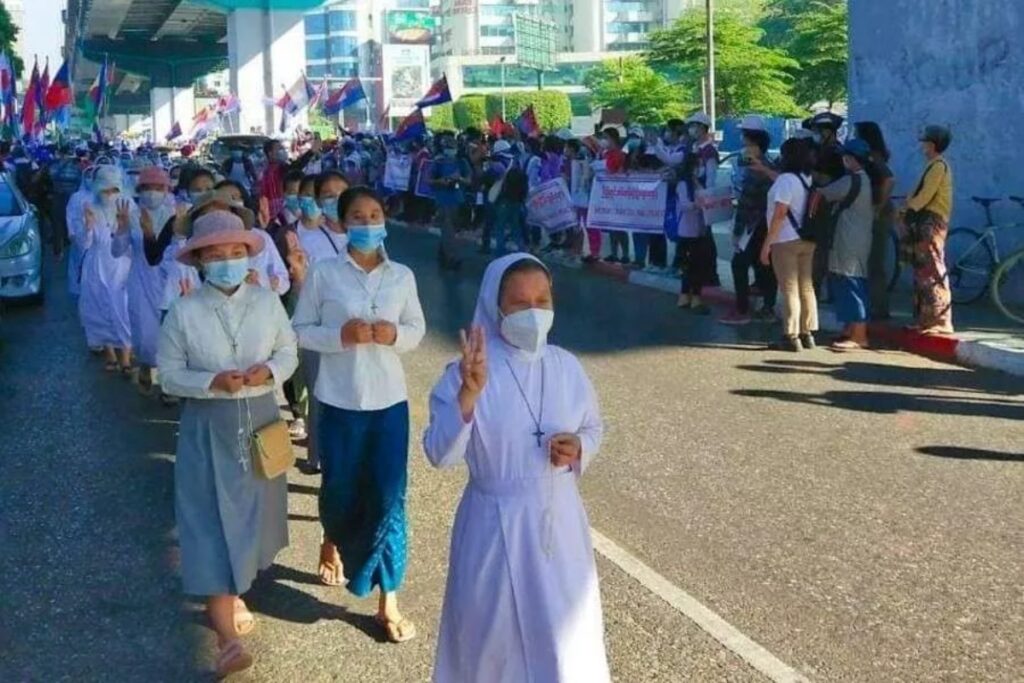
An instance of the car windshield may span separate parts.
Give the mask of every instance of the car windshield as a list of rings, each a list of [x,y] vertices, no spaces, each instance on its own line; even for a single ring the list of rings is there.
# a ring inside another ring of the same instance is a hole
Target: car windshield
[[[0,178],[0,217],[21,216],[23,212],[19,202],[8,182],[5,178]]]

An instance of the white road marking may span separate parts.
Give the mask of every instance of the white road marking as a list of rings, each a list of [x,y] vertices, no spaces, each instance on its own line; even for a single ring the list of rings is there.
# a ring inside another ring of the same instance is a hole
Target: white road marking
[[[595,550],[645,587],[670,605],[727,648],[775,683],[808,683],[808,678],[780,660],[762,646],[745,635],[720,616],[595,529],[590,528]]]

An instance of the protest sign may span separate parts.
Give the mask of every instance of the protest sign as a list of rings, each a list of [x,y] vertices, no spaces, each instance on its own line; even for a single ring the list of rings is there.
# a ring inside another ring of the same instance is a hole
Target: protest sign
[[[548,233],[556,233],[576,226],[578,222],[569,191],[564,179],[560,177],[546,181],[531,190],[527,198],[527,224],[542,226]]]
[[[663,233],[667,199],[667,184],[659,173],[635,173],[615,174],[600,172],[595,175],[591,192],[588,214],[588,227],[594,229],[656,233]]]
[[[721,222],[732,222],[734,213],[733,204],[733,191],[731,185],[722,185],[704,190],[699,190],[695,193],[698,205],[702,208],[705,225],[712,226]]]
[[[429,182],[433,168],[434,162],[429,159],[423,159],[420,164],[415,191],[416,196],[424,198],[433,199],[434,195],[434,191]]]
[[[412,161],[411,157],[407,155],[388,155],[385,166],[383,183],[386,188],[398,191],[405,191],[409,189],[409,185],[411,173]]]

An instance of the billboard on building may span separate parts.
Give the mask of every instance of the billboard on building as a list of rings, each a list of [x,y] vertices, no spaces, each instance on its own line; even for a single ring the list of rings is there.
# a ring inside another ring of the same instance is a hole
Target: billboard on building
[[[477,10],[476,4],[476,0],[452,0],[452,3],[450,11],[453,14],[475,14]]]
[[[430,44],[435,30],[435,19],[429,11],[400,10],[394,10],[386,12],[385,19],[385,26],[387,34],[387,42],[393,44]]]
[[[426,45],[400,45],[382,45],[383,94],[385,106],[391,106],[390,115],[394,117],[404,117],[413,112],[416,104],[431,86],[430,59],[430,47]]]

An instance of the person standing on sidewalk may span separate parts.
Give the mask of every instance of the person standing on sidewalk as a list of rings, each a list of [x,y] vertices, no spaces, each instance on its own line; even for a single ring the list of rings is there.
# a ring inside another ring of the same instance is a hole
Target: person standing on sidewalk
[[[843,160],[847,173],[840,179],[818,190],[825,199],[838,205],[837,221],[828,261],[829,289],[833,297],[838,319],[845,326],[842,334],[830,347],[837,351],[852,351],[868,347],[867,325],[868,317],[868,265],[871,249],[874,212],[870,180],[864,169],[870,161],[871,150],[865,141],[853,138],[843,148]]]
[[[776,175],[773,163],[766,156],[771,143],[763,118],[759,116],[745,116],[741,122],[741,134],[744,147],[738,163],[739,191],[733,230],[734,253],[731,265],[736,294],[736,305],[733,311],[721,318],[719,322],[729,325],[745,325],[751,322],[749,271],[753,269],[755,283],[763,297],[763,307],[756,314],[759,320],[773,321],[778,287],[772,268],[761,263],[760,255],[767,233],[766,215],[769,191]]]
[[[814,332],[818,330],[818,312],[813,280],[814,242],[801,239],[798,231],[803,224],[807,208],[813,168],[813,157],[810,144],[806,139],[791,138],[782,145],[781,152],[780,174],[769,191],[767,212],[768,234],[761,252],[761,263],[773,266],[782,296],[783,337],[780,342],[768,345],[771,349],[797,352],[815,348]]]
[[[603,130],[598,141],[601,151],[599,158],[591,164],[595,172],[618,173],[624,173],[628,170],[627,166],[628,158],[621,148],[621,138],[618,129],[609,127]],[[625,265],[629,263],[629,233],[619,230],[608,231],[610,246],[610,254],[604,258],[605,262]]]
[[[893,173],[888,165],[890,154],[879,125],[871,120],[854,123],[855,137],[866,142],[872,152],[866,170],[871,180],[874,211],[871,254],[869,260],[868,275],[869,297],[869,314],[871,320],[886,320],[890,318],[889,295],[889,273],[887,269],[887,259],[895,217],[894,207],[891,197],[895,182]]]
[[[437,208],[437,218],[441,234],[441,241],[439,249],[439,265],[444,270],[458,270],[461,266],[456,236],[458,219],[465,201],[464,188],[469,187],[471,171],[467,160],[459,158],[455,137],[449,134],[440,138],[439,143],[441,154],[434,162],[430,183],[434,191],[434,201]]]
[[[945,244],[953,203],[953,181],[952,170],[943,155],[953,139],[948,128],[936,125],[928,125],[920,137],[921,149],[928,162],[913,194],[908,197],[902,217],[907,245],[914,274],[914,310],[917,328],[924,334],[948,335],[953,333],[951,293],[945,259]]]

